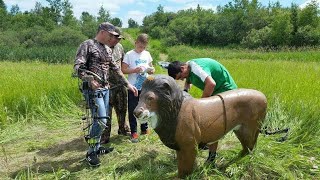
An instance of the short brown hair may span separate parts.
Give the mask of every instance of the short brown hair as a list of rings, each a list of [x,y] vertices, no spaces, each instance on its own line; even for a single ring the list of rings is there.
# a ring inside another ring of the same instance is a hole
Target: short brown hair
[[[144,33],[141,34],[137,37],[137,41],[143,43],[143,44],[147,44],[148,42],[148,35]]]

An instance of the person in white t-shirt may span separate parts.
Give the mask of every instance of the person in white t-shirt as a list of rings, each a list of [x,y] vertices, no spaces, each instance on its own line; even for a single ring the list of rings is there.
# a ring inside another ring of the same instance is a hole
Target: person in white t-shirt
[[[131,50],[125,54],[121,69],[124,74],[128,74],[128,79],[129,83],[138,89],[138,97],[134,96],[135,95],[128,90],[128,107],[129,121],[131,132],[131,141],[135,143],[138,142],[137,126],[137,122],[135,116],[134,118],[133,112],[138,103],[141,90],[142,84],[149,74],[154,74],[155,70],[152,63],[153,60],[150,54],[146,49],[148,42],[148,35],[143,33],[138,36],[135,42],[135,49]],[[141,124],[141,134],[149,134],[148,125],[146,122],[145,124]]]

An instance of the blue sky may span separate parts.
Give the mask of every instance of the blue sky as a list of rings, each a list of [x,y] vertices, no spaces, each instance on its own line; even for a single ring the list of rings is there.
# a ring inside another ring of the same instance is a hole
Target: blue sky
[[[73,7],[73,11],[75,16],[79,18],[82,12],[86,11],[95,16],[96,16],[101,6],[102,6],[109,11],[112,17],[117,17],[121,19],[123,23],[123,27],[127,27],[127,23],[129,18],[133,19],[141,25],[143,17],[157,11],[157,7],[161,4],[166,12],[176,12],[183,9],[195,8],[199,4],[202,8],[209,9],[207,8],[215,9],[219,5],[224,5],[233,0],[69,0]],[[12,5],[18,5],[21,11],[30,10],[34,8],[36,2],[40,2],[44,6],[48,6],[47,0],[4,0],[4,4],[5,3],[9,12]],[[312,0],[280,0],[280,4],[283,6],[289,6],[293,3],[297,4],[302,7],[306,4]],[[276,2],[276,0],[259,0],[262,5],[266,5],[270,2]],[[320,4],[320,0],[316,0],[319,2]]]

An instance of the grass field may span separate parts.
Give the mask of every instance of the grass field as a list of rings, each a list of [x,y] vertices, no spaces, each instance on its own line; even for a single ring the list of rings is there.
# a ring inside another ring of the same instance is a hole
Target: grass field
[[[1,84],[0,95],[0,127],[2,128],[9,124],[24,121],[29,121],[41,117],[45,118],[50,115],[57,115],[61,113],[66,114],[64,113],[70,114],[74,113],[77,104],[81,98],[81,97],[77,88],[77,79],[71,78],[72,69],[72,65],[58,65],[36,62],[29,63],[23,62],[19,63],[7,62],[1,62],[0,71],[0,80]]]
[[[155,132],[148,136],[140,136],[140,143],[134,144],[129,141],[129,137],[120,136],[116,135],[117,125],[114,119],[111,143],[107,145],[115,147],[114,152],[101,157],[102,165],[98,168],[90,168],[83,160],[87,146],[82,137],[81,120],[82,110],[79,106],[81,98],[76,79],[71,78],[72,64],[51,64],[40,62],[5,62],[0,62],[0,80],[1,84],[0,93],[0,179],[159,179],[173,179],[177,174],[177,164],[175,152],[164,146]],[[318,50],[312,49],[273,52],[221,49],[215,48],[178,46],[166,49],[170,60],[187,60],[198,57],[210,57],[218,60],[225,65],[241,88],[251,88],[259,90],[266,94],[269,103],[268,112],[264,127],[271,131],[284,128],[290,128],[287,141],[282,142],[278,141],[284,134],[268,136],[260,134],[255,152],[225,167],[242,148],[233,133],[229,133],[219,144],[217,162],[217,169],[203,165],[207,155],[207,151],[199,151],[195,171],[186,179],[317,179],[320,175],[320,148],[319,144],[320,134],[320,80],[320,54]],[[165,52],[161,48],[160,41],[152,40],[149,46],[156,64],[159,59],[160,52]],[[193,87],[191,94],[195,97],[200,97],[202,92]],[[166,71],[156,66],[157,73],[166,74]],[[130,43],[123,45],[131,49]],[[129,33],[137,35],[137,30]]]

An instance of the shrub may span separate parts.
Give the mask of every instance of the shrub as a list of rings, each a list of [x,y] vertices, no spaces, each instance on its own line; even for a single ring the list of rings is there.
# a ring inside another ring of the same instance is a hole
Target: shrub
[[[43,27],[38,26],[34,26],[34,27],[22,30],[19,36],[20,38],[20,42],[23,46],[28,48],[30,47],[37,46],[41,46],[44,44],[44,40],[47,35],[48,37],[48,31]]]
[[[20,44],[18,36],[19,33],[15,31],[3,31],[5,32],[0,32],[0,47],[10,47],[8,48],[16,47],[20,46]]]
[[[295,44],[295,45],[300,46],[317,45],[319,45],[320,43],[320,30],[314,28],[309,25],[306,26],[298,28],[298,30],[294,37],[293,36],[293,40]]]
[[[258,30],[254,29],[251,30],[248,34],[241,42],[241,44],[245,46],[245,47],[252,48],[264,47],[270,45],[269,38],[271,30],[268,26],[267,26],[263,28]]]
[[[45,44],[49,46],[79,46],[79,44],[83,42],[83,41],[88,38],[79,31],[75,30],[74,30],[68,27],[62,27],[54,29],[51,33],[47,34],[49,35],[45,38]]]

